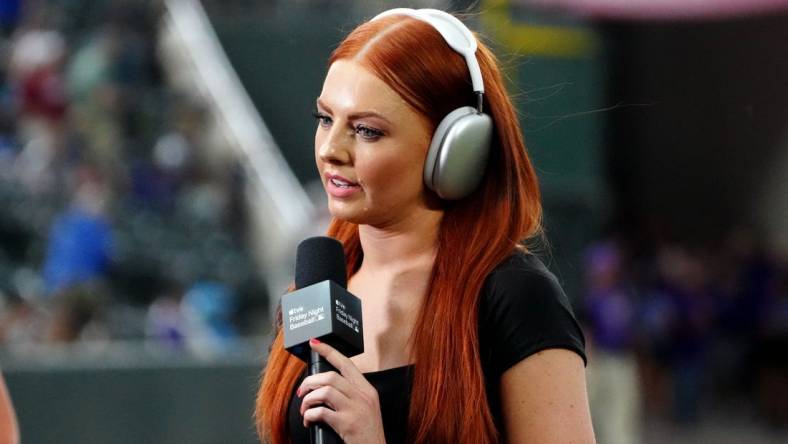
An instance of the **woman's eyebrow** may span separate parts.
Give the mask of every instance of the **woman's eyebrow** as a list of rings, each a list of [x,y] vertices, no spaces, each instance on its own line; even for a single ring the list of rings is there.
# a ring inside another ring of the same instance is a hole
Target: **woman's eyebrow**
[[[316,102],[317,106],[324,109],[330,113],[331,111],[330,107],[328,106],[318,97],[316,100]]]
[[[348,120],[353,120],[361,118],[369,117],[373,117],[381,119],[385,122],[390,124],[389,120],[381,114],[374,111],[360,111],[352,113],[348,116]],[[316,102],[318,107],[321,108],[330,113],[332,113],[332,109],[319,98],[317,98]]]
[[[386,123],[390,123],[388,119],[376,112],[372,111],[362,111],[360,112],[356,112],[349,115],[348,118],[349,120],[353,120],[361,118],[370,117],[374,117],[382,120]]]

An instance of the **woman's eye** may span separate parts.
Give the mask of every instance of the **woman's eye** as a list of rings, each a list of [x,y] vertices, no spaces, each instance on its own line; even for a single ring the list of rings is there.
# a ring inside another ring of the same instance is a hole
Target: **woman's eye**
[[[384,135],[382,131],[377,129],[368,127],[363,125],[357,125],[355,131],[356,133],[364,139],[370,141],[374,141],[378,139]]]
[[[318,122],[320,126],[327,127],[331,125],[332,121],[331,117],[323,113],[319,112],[314,112],[313,115],[314,117]]]

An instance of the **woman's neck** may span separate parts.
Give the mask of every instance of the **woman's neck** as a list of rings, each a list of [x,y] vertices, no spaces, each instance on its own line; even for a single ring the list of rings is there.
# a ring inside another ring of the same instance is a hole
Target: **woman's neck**
[[[361,270],[380,272],[396,272],[401,269],[416,266],[427,263],[431,265],[434,259],[437,245],[437,238],[442,217],[444,211],[436,210],[423,211],[384,227],[377,227],[369,225],[359,225],[359,237],[364,255]]]
[[[369,371],[402,366],[412,362],[410,340],[423,299],[426,293],[435,257],[442,212],[413,212],[410,218],[384,227],[359,224],[359,234],[364,256],[361,267],[351,279],[348,288],[362,299],[363,314],[365,326],[364,332],[365,352],[352,358],[355,364],[363,371]]]

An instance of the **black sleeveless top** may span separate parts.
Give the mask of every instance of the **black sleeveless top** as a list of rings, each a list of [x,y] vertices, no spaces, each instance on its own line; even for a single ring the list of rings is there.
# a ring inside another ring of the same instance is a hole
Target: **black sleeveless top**
[[[539,351],[551,348],[567,349],[575,352],[585,360],[583,333],[574,316],[567,298],[553,274],[534,255],[517,252],[497,267],[484,283],[480,300],[479,329],[482,366],[485,377],[488,402],[499,433],[503,433],[503,419],[500,402],[500,380],[503,373],[523,359]],[[367,379],[378,391],[385,436],[387,444],[405,443],[412,378],[413,364],[364,374]],[[295,395],[295,391],[305,376],[305,372],[294,385],[288,411],[288,429],[293,444],[309,444],[308,430],[303,427],[303,419],[300,413],[301,399]]]

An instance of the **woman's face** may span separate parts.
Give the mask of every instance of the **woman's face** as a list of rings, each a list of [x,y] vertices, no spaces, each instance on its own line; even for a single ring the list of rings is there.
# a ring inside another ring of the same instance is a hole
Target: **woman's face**
[[[415,111],[389,86],[362,66],[351,61],[339,60],[332,64],[327,74],[317,105],[318,124],[315,137],[315,153],[317,166],[327,193],[329,211],[335,217],[355,223],[384,226],[408,217],[417,217],[419,210],[427,207],[427,199],[422,177],[423,167],[431,136],[431,129],[427,119]]]

